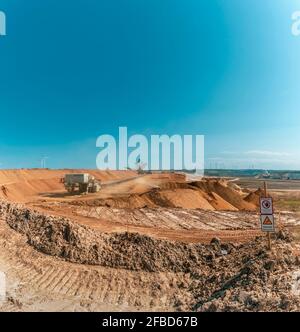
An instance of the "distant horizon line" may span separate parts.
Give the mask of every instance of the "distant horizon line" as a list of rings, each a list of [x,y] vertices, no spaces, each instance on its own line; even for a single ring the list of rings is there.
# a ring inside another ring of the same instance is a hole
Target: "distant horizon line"
[[[89,170],[110,171],[138,171],[134,169],[112,169],[100,170],[96,168],[86,167],[73,167],[75,168],[70,167],[52,168],[48,167],[44,168],[40,167],[26,167],[22,168],[0,168],[0,171],[15,170],[77,170],[84,169]],[[267,168],[269,169],[263,168],[222,168],[218,169],[214,168],[204,168],[204,171],[218,171],[216,172],[225,171],[249,171],[253,172],[257,171],[264,172],[268,171],[275,172],[300,172],[300,169],[277,169]],[[193,171],[189,170],[181,169],[183,170],[176,170],[172,169],[168,170],[150,170],[144,171],[147,172],[180,172],[193,173]]]

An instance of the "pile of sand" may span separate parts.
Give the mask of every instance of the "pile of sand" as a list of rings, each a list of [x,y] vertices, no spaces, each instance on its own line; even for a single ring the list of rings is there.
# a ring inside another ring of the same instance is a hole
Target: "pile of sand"
[[[243,210],[252,211],[256,210],[257,204],[256,199],[249,195],[244,199],[239,187],[234,186],[225,180],[205,178],[200,181],[186,182],[186,178],[184,174],[169,173],[158,173],[137,177],[136,172],[130,171],[108,171],[86,170],[60,170],[34,169],[32,170],[4,170],[0,171],[0,198],[18,202],[27,202],[32,201],[44,196],[60,193],[65,193],[64,185],[61,180],[66,173],[82,173],[87,172],[104,182],[104,186],[98,195],[76,199],[72,204],[85,204],[95,206],[104,206],[116,208],[166,207],[175,208],[215,210],[239,211]]]
[[[37,169],[23,169],[19,170],[0,170],[0,198],[18,202],[25,202],[40,194],[58,191],[65,191],[64,186],[61,180],[66,173],[88,173],[92,175],[97,179],[101,181],[106,181],[122,179],[128,177],[132,177],[136,175],[136,173],[132,171],[104,171],[80,169],[76,170],[65,169],[61,170]]]
[[[245,201],[246,201],[258,207],[260,206],[260,197],[264,196],[263,195],[263,190],[259,188],[259,189],[255,191],[250,193],[245,197]]]
[[[201,181],[193,182],[192,185],[206,193],[215,193],[221,197],[225,201],[234,207],[239,210],[248,210],[250,211],[255,210],[255,206],[251,203],[245,201],[240,193],[229,187],[225,180],[211,180],[207,179]]]
[[[237,191],[227,186],[227,181],[217,180],[203,179],[205,180],[190,183],[172,182],[167,181],[159,184],[158,188],[147,187],[143,187],[144,190],[139,193],[135,190],[134,194],[125,194],[112,196],[108,198],[95,199],[77,200],[71,201],[69,204],[83,206],[104,206],[114,208],[119,208],[134,209],[147,207],[152,208],[158,207],[171,208],[214,210],[241,211],[243,210],[252,211],[256,210],[256,206],[250,202],[244,200],[242,195]]]
[[[227,183],[228,187],[229,187],[238,192],[242,195],[243,195],[246,190],[247,192],[247,189],[242,188],[238,185],[235,183],[231,181],[230,181]]]

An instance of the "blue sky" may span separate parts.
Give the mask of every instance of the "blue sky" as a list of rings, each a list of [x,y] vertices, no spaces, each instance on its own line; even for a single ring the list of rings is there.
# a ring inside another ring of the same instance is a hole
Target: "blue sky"
[[[300,67],[300,38],[291,34],[291,14],[300,8],[300,0],[126,0],[42,0],[0,0],[0,10],[7,14],[7,36],[0,38],[0,168],[39,167],[41,156],[48,155],[47,166],[55,168],[68,167],[94,167],[97,153],[96,138],[102,134],[117,134],[118,126],[127,126],[130,134],[205,134],[206,167],[246,168],[250,167],[274,169],[300,169],[300,106],[299,89]]]

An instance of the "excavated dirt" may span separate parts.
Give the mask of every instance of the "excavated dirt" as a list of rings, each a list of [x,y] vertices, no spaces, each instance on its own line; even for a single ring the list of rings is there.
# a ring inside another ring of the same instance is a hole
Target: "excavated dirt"
[[[0,213],[8,224],[15,230],[26,235],[28,239],[28,243],[38,250],[44,253],[66,259],[71,262],[86,264],[106,266],[116,268],[124,268],[130,270],[142,270],[152,272],[166,271],[181,272],[187,273],[198,266],[201,260],[208,255],[210,251],[205,245],[177,243],[163,240],[154,239],[150,237],[136,233],[117,233],[107,234],[93,231],[87,227],[79,225],[65,218],[61,218],[45,215],[29,209],[9,203],[0,202]]]
[[[240,246],[230,254],[218,258],[214,256],[210,270],[211,276],[207,274],[205,279],[202,273],[196,283],[193,292],[198,301],[194,308],[200,311],[300,311],[300,300],[298,294],[295,290],[294,277],[299,274],[300,262],[298,254],[295,249],[291,244],[292,238],[289,233],[281,231],[276,236],[276,242],[275,246],[271,252],[266,249],[264,238],[258,238],[254,241]],[[215,249],[217,253],[222,248],[222,245],[217,242]],[[207,293],[209,280],[213,285]]]
[[[11,229],[4,221],[0,220],[0,270],[6,274],[7,280],[7,299],[0,307],[0,311],[141,311],[158,310],[156,311],[177,310],[175,306],[179,299],[186,301],[192,296],[184,289],[177,287],[183,283],[189,283],[189,275],[181,273],[151,273],[140,271],[131,271],[123,269],[116,269],[105,267],[71,263],[39,252],[27,243],[27,237]]]
[[[61,310],[128,310],[186,310],[209,311],[296,311],[300,310],[298,275],[300,270],[299,248],[293,242],[292,236],[286,231],[277,232],[272,252],[267,251],[265,239],[261,237],[241,245],[223,243],[215,237],[208,245],[189,245],[167,241],[156,240],[137,234],[98,234],[67,220],[42,215],[22,207],[1,202],[1,214],[6,220],[0,222],[0,244],[4,249],[0,255],[1,269],[7,269],[6,265],[15,262],[13,271],[7,270],[10,278],[7,301],[1,306],[0,310],[18,311],[29,310],[45,310],[61,308]],[[97,264],[94,267],[85,265],[75,265],[59,260],[59,258],[74,262]],[[20,234],[6,228],[6,222]],[[33,252],[26,242],[38,250]],[[40,252],[59,257],[43,256]]]

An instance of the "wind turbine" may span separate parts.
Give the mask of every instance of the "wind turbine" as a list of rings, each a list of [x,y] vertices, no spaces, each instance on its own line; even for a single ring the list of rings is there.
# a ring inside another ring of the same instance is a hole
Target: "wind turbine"
[[[46,168],[46,159],[49,159],[49,157],[45,156],[43,157],[42,157],[40,161],[41,163],[41,168]]]

